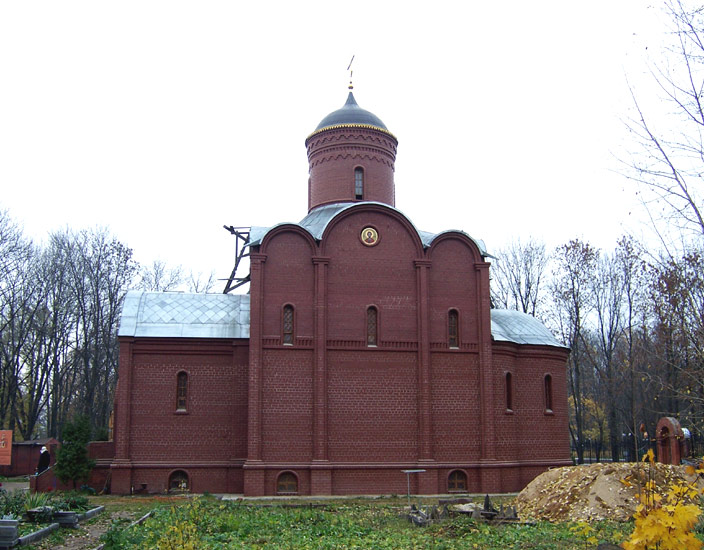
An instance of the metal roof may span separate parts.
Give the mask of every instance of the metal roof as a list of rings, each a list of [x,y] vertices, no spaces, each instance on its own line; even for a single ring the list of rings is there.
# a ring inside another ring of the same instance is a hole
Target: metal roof
[[[230,294],[202,294],[159,292],[129,291],[125,297],[118,336],[150,337],[217,338],[249,338],[250,316],[250,296]]]
[[[193,294],[185,293],[129,291],[125,297],[118,336],[167,338],[249,338],[250,318],[250,296],[230,294]],[[491,332],[494,340],[525,344],[563,347],[543,324],[532,316],[517,311],[492,309],[491,314]]]
[[[320,241],[327,226],[339,213],[348,209],[370,204],[379,205],[399,213],[407,219],[403,212],[387,204],[370,201],[362,202],[348,202],[323,205],[315,208],[302,220],[296,224],[310,233],[313,238]],[[459,230],[448,230],[437,233],[424,232],[416,229],[424,248],[428,248],[437,237],[446,233],[454,232],[463,234],[475,243],[484,257],[492,257],[486,250],[485,243],[481,240],[475,239],[463,231]],[[275,228],[285,224],[281,223],[271,227],[262,227],[252,226],[250,230],[250,241],[249,246],[259,245],[268,232]]]
[[[565,348],[557,341],[553,335],[542,323],[532,316],[515,310],[491,309],[491,330],[492,336],[495,341],[506,341],[520,344],[543,345]]]
[[[343,107],[327,115],[318,125],[314,133],[325,128],[338,126],[357,125],[370,126],[383,129],[388,131],[384,123],[374,114],[362,108],[357,104],[351,90]]]

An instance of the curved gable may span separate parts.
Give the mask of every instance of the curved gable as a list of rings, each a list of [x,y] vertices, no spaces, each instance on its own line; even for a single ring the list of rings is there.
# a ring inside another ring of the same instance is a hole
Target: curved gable
[[[285,233],[292,234],[304,240],[310,249],[310,255],[315,254],[316,250],[316,243],[310,232],[304,227],[298,224],[290,223],[278,224],[265,232],[259,240],[260,252],[266,254],[269,247],[272,246],[272,242],[278,238],[284,238]]]
[[[388,217],[398,223],[405,231],[413,243],[417,257],[422,257],[423,253],[423,244],[420,238],[419,233],[407,217],[397,209],[380,203],[363,202],[349,205],[345,208],[340,209],[331,217],[327,221],[322,229],[320,238],[321,242],[321,250],[324,254],[327,247],[326,242],[328,237],[336,226],[340,224],[347,223],[351,216],[365,213],[370,215],[370,224],[375,225],[371,220],[378,220],[382,217]],[[380,232],[380,240],[384,238],[383,232],[380,227],[376,229]],[[362,227],[358,227],[359,231],[361,231]]]
[[[456,242],[466,248],[471,255],[473,262],[483,262],[487,254],[483,247],[483,243],[476,241],[466,233],[458,230],[447,230],[433,236],[428,242],[429,249],[428,254],[429,259],[432,259],[437,250],[450,241]]]

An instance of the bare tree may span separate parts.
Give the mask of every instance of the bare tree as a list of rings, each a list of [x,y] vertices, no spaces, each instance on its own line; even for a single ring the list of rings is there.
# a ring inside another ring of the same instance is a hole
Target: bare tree
[[[12,220],[6,212],[0,212],[0,422],[8,429],[15,430],[22,405],[22,379],[25,368],[25,356],[32,339],[33,320],[37,307],[38,290],[34,275],[34,268],[37,256],[37,251],[33,244],[23,236],[21,228]]]
[[[51,373],[47,399],[46,427],[48,436],[59,437],[61,427],[67,421],[75,393],[77,374],[74,363],[76,345],[75,328],[77,321],[77,308],[72,283],[72,234],[68,232],[57,232],[50,235],[48,245],[44,251],[41,276],[46,283],[45,306],[49,314],[41,328],[46,348],[44,359]]]
[[[545,285],[544,281],[550,258],[543,243],[530,239],[525,245],[518,239],[497,252],[497,259],[492,266],[492,300],[496,308],[515,309],[534,316],[539,316],[544,299]]]
[[[660,60],[656,61],[650,72],[657,91],[658,98],[647,97],[645,92],[631,88],[635,115],[626,123],[637,147],[630,158],[622,159],[627,168],[626,175],[641,185],[643,202],[663,243],[667,246],[675,236],[668,234],[673,227],[682,231],[676,238],[704,237],[704,122],[704,11],[699,7],[688,9],[681,0],[668,0],[664,6],[671,25],[672,42]]]
[[[214,272],[211,272],[207,275],[200,272],[196,273],[190,271],[187,282],[189,291],[195,293],[208,293],[214,286],[216,281]]]
[[[568,390],[573,400],[574,412],[574,421],[570,423],[570,432],[573,444],[577,451],[578,463],[584,463],[584,425],[586,413],[585,404],[585,377],[589,376],[590,360],[587,348],[588,342],[584,335],[587,329],[587,315],[592,306],[592,287],[591,282],[599,253],[587,243],[578,240],[574,240],[557,248],[554,255],[556,263],[552,284],[552,292],[555,305],[555,317],[554,321],[563,341],[571,350],[568,362]]]
[[[65,243],[65,252],[71,271],[71,285],[73,298],[76,305],[77,319],[74,329],[76,348],[72,359],[79,378],[76,412],[88,415],[94,427],[107,427],[117,373],[117,341],[116,334],[125,293],[136,273],[137,268],[131,257],[133,252],[110,235],[105,228],[71,234]]]
[[[164,261],[156,260],[150,265],[141,267],[139,275],[140,279],[137,288],[141,290],[159,292],[171,291],[177,289],[184,281],[183,267],[179,266],[173,267],[168,267]]]
[[[625,403],[624,420],[630,435],[627,448],[632,459],[637,458],[639,443],[640,425],[646,423],[644,404],[646,390],[642,383],[642,373],[646,370],[647,364],[646,356],[643,352],[647,347],[643,341],[647,333],[647,308],[646,304],[647,290],[647,265],[643,258],[644,252],[639,244],[630,237],[623,237],[619,240],[614,260],[619,268],[623,282],[623,315],[625,346],[622,359],[624,370]]]
[[[625,288],[624,275],[614,255],[601,255],[597,261],[592,286],[592,291],[596,321],[595,340],[595,355],[592,359],[604,389],[604,400],[612,460],[618,461],[620,452],[620,424],[618,420],[618,398],[620,381],[623,374],[618,356],[619,348],[625,343],[623,339],[624,321],[624,298]]]
[[[668,260],[662,259],[652,267],[652,280],[650,292],[653,339],[651,352],[653,363],[659,367],[648,374],[658,383],[659,391],[656,411],[660,414],[678,416],[701,425],[704,421],[704,280],[702,276],[704,269],[704,255],[697,253],[688,253],[681,258]]]

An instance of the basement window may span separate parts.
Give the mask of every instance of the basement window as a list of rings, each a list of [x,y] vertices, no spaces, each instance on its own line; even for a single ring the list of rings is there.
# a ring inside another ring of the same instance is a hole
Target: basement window
[[[189,478],[187,473],[181,470],[179,470],[172,473],[169,477],[169,492],[184,492],[189,490]]]
[[[276,490],[277,494],[298,494],[298,479],[294,473],[290,472],[283,472],[278,476],[277,481],[277,486]]]
[[[448,492],[467,492],[467,477],[466,473],[460,470],[453,470],[448,477]]]

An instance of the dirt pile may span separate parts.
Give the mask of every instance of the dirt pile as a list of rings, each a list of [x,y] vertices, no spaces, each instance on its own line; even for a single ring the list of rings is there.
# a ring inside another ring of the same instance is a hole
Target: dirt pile
[[[658,492],[664,496],[672,485],[679,482],[692,482],[695,478],[686,474],[684,466],[675,466],[656,463],[652,465],[645,463],[605,463],[558,468],[550,470],[537,477],[517,496],[516,503],[520,519],[529,519],[555,521],[587,521],[605,519],[627,521],[635,511],[638,503],[637,495],[647,479],[654,479]]]

